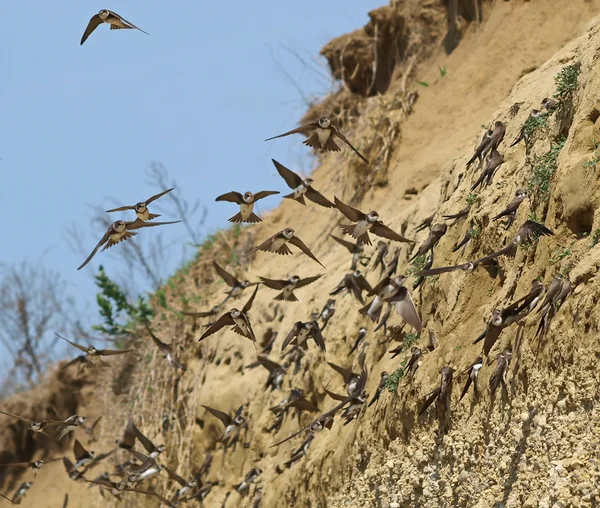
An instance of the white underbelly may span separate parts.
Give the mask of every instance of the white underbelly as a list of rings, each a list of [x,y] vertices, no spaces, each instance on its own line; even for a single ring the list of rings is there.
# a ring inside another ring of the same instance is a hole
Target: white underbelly
[[[249,217],[253,212],[254,203],[249,204],[245,204],[245,203],[240,205],[240,209],[242,217],[245,220],[249,218]]]
[[[354,232],[357,237],[361,236],[369,231],[372,225],[372,224],[365,220],[358,221],[354,229]]]
[[[332,132],[328,129],[323,129],[317,128],[316,130],[319,141],[322,147],[326,143],[329,138]]]
[[[271,249],[275,251],[279,249],[288,241],[283,238],[277,238],[272,242]]]
[[[294,197],[297,198],[304,195],[305,194],[307,189],[306,188],[304,185],[300,185],[294,189]]]

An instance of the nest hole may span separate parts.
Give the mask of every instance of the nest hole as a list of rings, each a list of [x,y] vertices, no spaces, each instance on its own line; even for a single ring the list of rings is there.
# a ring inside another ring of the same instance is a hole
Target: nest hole
[[[594,125],[600,116],[600,112],[598,109],[594,108],[588,115],[588,118]]]
[[[592,231],[594,219],[594,210],[591,206],[588,206],[577,209],[567,220],[567,227],[579,238],[587,237]]]

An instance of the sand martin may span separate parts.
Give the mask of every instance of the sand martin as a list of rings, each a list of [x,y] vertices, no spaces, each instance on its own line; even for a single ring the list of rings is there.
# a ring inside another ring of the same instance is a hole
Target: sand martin
[[[296,236],[293,228],[287,228],[277,233],[252,250],[249,254],[252,254],[258,251],[276,253],[282,255],[288,255],[293,253],[286,244],[289,243],[297,247],[306,255],[325,268],[325,267],[316,257],[298,236]]]
[[[382,371],[381,374],[380,381],[375,394],[371,401],[369,403],[367,407],[369,407],[373,405],[379,398],[381,394],[385,388],[389,377],[389,373],[386,371]]]
[[[451,226],[456,224],[468,216],[471,206],[472,205],[468,205],[468,206],[464,208],[458,212],[454,214],[443,215],[442,218],[446,220],[454,220],[454,222],[452,222]]]
[[[104,367],[109,366],[100,358],[103,356],[111,356],[129,353],[133,351],[133,349],[121,350],[117,350],[103,349],[99,350],[92,346],[84,346],[69,340],[56,333],[55,334],[56,336],[85,353],[85,355],[81,355],[70,361],[61,368],[65,369],[74,364],[81,364],[87,367],[93,367],[98,364]]]
[[[416,257],[423,255],[430,251],[434,249],[434,248],[442,237],[447,231],[447,225],[443,224],[434,224],[431,229],[428,237],[422,245],[418,249],[414,255],[407,261],[412,262]]]
[[[282,345],[282,351],[290,344],[296,345],[301,347],[306,345],[308,339],[312,338],[316,345],[324,352],[326,351],[325,343],[318,324],[316,321],[303,322],[299,321],[293,325],[291,330],[286,337]]]
[[[355,223],[351,225],[342,225],[341,229],[359,242],[367,245],[371,245],[371,241],[368,233],[369,231],[378,236],[394,241],[410,243],[414,242],[395,232],[380,221],[378,212],[372,211],[366,214],[341,202],[338,198],[334,196],[334,202],[339,211],[349,220]]]
[[[299,276],[295,275],[286,280],[272,279],[262,277],[258,277],[266,287],[276,290],[281,291],[278,295],[274,297],[274,300],[279,301],[297,302],[298,300],[293,291],[298,288],[306,286],[318,280],[322,276],[322,274],[302,279]]]
[[[176,473],[176,472],[164,465],[164,468],[170,478],[181,486],[177,491],[170,502],[177,503],[177,501],[183,498],[194,489],[195,489],[198,484],[197,480],[193,479],[189,481],[187,481]]]
[[[428,228],[430,228],[437,212],[434,212],[433,214],[422,221],[415,229],[416,232],[419,232]]]
[[[378,242],[377,251],[374,263],[370,270],[375,270],[379,265],[380,269],[380,278],[386,270],[385,256],[386,256],[389,250],[389,244],[385,242],[380,240]]]
[[[498,168],[504,163],[504,159],[502,155],[494,149],[490,154],[483,169],[480,174],[478,178],[472,186],[470,190],[473,191],[480,186],[484,186],[483,187],[491,185],[493,181],[493,177]]]
[[[533,340],[535,341],[539,336],[543,336],[547,330],[553,318],[573,289],[571,282],[567,279],[563,279],[560,277],[555,277],[549,287],[542,305],[538,311],[541,315],[539,321],[537,330]]]
[[[245,477],[242,482],[233,486],[234,490],[244,498],[249,492],[250,484],[254,482],[263,471],[259,468],[253,468]]]
[[[354,271],[345,275],[341,282],[330,292],[330,295],[337,295],[344,291],[350,293],[364,306],[364,300],[361,293],[366,290],[368,294],[372,290],[371,286],[359,270]]]
[[[247,313],[250,311],[258,289],[257,285],[250,298],[243,307],[241,311],[236,308],[233,308],[224,314],[202,334],[198,341],[200,342],[209,336],[215,333],[225,326],[233,326],[232,330],[236,333],[256,342],[256,339]]]
[[[358,335],[353,345],[348,354],[349,357],[354,351],[356,351],[359,346],[363,341],[367,333],[367,328],[363,327],[360,327]]]
[[[433,265],[434,261],[434,250],[432,249],[428,254],[424,264],[422,268],[424,270],[430,269]],[[413,291],[415,290],[422,285],[425,279],[424,277],[418,277],[414,284],[413,285]]]
[[[9,501],[13,504],[20,504],[25,495],[32,486],[33,482],[29,481],[22,483],[17,489],[14,494],[12,499],[11,499],[4,495],[0,494],[1,497]]]
[[[351,270],[356,270],[359,262],[363,258],[364,248],[364,244],[357,242],[353,243],[337,237],[330,234],[329,236],[348,249],[348,250],[352,255],[352,259]]]
[[[544,108],[549,112],[553,112],[557,110],[558,106],[557,102],[552,99],[548,98],[544,98],[541,103]]]
[[[322,324],[320,328],[321,332],[325,329],[328,323],[334,315],[336,311],[335,307],[336,303],[336,299],[328,299],[328,300],[321,311],[317,319],[322,319]]]
[[[355,393],[360,380],[360,375],[342,367],[330,362],[327,362],[329,366],[342,376],[348,395],[351,395]]]
[[[259,200],[272,195],[279,194],[279,191],[261,191],[254,194],[252,192],[248,191],[243,194],[235,191],[232,191],[219,196],[214,201],[226,201],[235,203],[240,205],[240,211],[228,220],[233,223],[257,223],[263,220],[253,212],[255,203]]]
[[[185,372],[187,369],[186,365],[179,362],[175,356],[174,351],[172,346],[161,341],[152,331],[146,323],[146,328],[152,339],[154,343],[167,360],[169,364],[175,369],[180,369]]]
[[[265,357],[267,356],[259,355],[257,359],[258,364],[262,366],[269,371],[269,375],[265,384],[264,389],[270,388],[272,392],[274,389],[280,390],[286,372],[286,368],[280,364]]]
[[[149,204],[166,194],[174,190],[174,188],[170,188],[155,195],[151,197],[144,201],[136,203],[135,205],[129,205],[107,210],[106,213],[116,212],[121,211],[134,210],[136,214],[138,220],[143,221],[147,221],[152,220],[160,216],[160,214],[154,214],[150,213],[147,207]]]
[[[315,436],[315,433],[308,430],[306,437],[300,446],[296,450],[292,452],[290,459],[286,462],[284,464],[285,467],[290,468],[298,462],[307,455],[307,452]]]
[[[448,430],[450,422],[450,406],[453,383],[453,378],[454,368],[446,366],[440,370],[441,375],[440,386],[426,396],[425,400],[421,409],[419,412],[419,416],[423,414],[434,401],[436,401],[437,415],[441,431]]]
[[[490,137],[489,143],[485,146],[482,152],[482,156],[485,157],[489,153],[496,151],[498,147],[504,138],[506,129],[504,124],[499,121],[495,121],[494,128]]]
[[[337,152],[341,150],[334,140],[334,136],[336,136],[349,146],[362,160],[368,164],[369,162],[331,122],[330,118],[325,116],[314,122],[310,122],[299,127],[279,135],[268,138],[265,141],[279,138],[298,133],[307,134],[311,135],[302,143],[317,150]]]
[[[527,140],[527,132],[526,128],[528,124],[531,119],[540,117],[543,113],[536,109],[533,109],[524,123],[519,133],[519,134],[509,147],[517,145],[520,141],[524,139],[527,145],[528,138]]]
[[[56,427],[64,425],[64,421],[60,421],[46,420],[36,421],[14,414],[4,411],[0,410],[0,414],[3,414],[10,417],[18,419],[28,424],[30,430],[34,432],[41,433],[49,437],[47,433],[43,431],[47,427]]]
[[[335,205],[312,187],[313,179],[308,177],[304,179],[278,162],[272,159],[272,161],[281,177],[284,179],[286,183],[293,191],[292,193],[282,196],[285,198],[294,200],[303,205],[306,204],[304,197],[315,203],[327,208],[333,208]]]
[[[127,29],[136,29],[148,35],[148,33],[129,22],[114,12],[103,8],[99,13],[94,15],[90,20],[82,37],[80,44],[82,46],[89,36],[100,24],[105,23],[110,24],[110,30]]]
[[[494,221],[504,217],[508,217],[507,229],[511,226],[515,218],[518,209],[523,201],[528,197],[528,192],[523,189],[517,189],[514,197],[509,203],[504,210],[503,210],[491,219]]]
[[[493,133],[492,129],[486,131],[484,135],[476,149],[474,154],[471,159],[467,162],[466,166],[468,167],[477,159],[479,159],[480,163],[483,161],[483,156],[482,154],[489,144]],[[429,227],[428,225],[425,227]],[[433,215],[432,218],[433,220]]]
[[[244,290],[249,287],[259,283],[252,283],[247,280],[239,281],[236,277],[229,273],[223,268],[215,261],[213,261],[213,265],[217,273],[223,280],[231,289],[226,292],[227,298],[239,298]]]
[[[191,312],[182,312],[182,314],[190,317],[199,318],[206,318],[206,317],[210,318],[208,325],[209,326],[215,323],[216,317],[219,313],[222,304],[220,304],[212,307],[209,311]]]
[[[414,376],[417,370],[421,363],[422,350],[414,345],[411,349],[411,356],[405,368],[405,372],[408,372],[409,376],[408,378],[410,383],[414,378]]]
[[[475,397],[478,397],[478,384],[477,382],[479,373],[483,365],[483,358],[480,356],[475,359],[475,360],[466,370],[461,373],[461,375],[467,375],[467,380],[463,389],[459,401],[465,396],[468,390],[472,383],[473,385]]]
[[[136,235],[132,230],[149,227],[178,223],[182,221],[157,222],[153,223],[140,221],[127,222],[122,220],[118,220],[110,225],[105,233],[88,257],[77,269],[78,271],[88,264],[102,246],[104,246],[101,251],[103,251],[115,245]]]
[[[512,359],[512,350],[508,347],[503,353],[498,355],[497,360],[496,368],[489,381],[489,385],[490,391],[493,397],[500,383],[505,391],[506,389],[506,377],[510,363]]]

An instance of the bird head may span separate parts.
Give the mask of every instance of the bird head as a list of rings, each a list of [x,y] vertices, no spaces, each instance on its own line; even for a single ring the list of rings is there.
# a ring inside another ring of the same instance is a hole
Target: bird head
[[[113,223],[111,227],[115,232],[120,233],[124,232],[126,228],[126,222],[122,220],[118,220]]]
[[[286,240],[287,240],[291,239],[294,235],[294,230],[291,228],[287,228],[283,230],[282,234]]]
[[[297,284],[299,282],[300,278],[300,277],[296,275],[292,275],[287,281],[293,284]]]
[[[135,211],[139,213],[142,213],[146,211],[147,207],[145,202],[138,202],[134,207]]]
[[[248,191],[244,194],[243,198],[246,203],[249,203],[253,201],[254,199],[254,195],[252,192]]]
[[[367,220],[369,223],[373,223],[378,221],[379,219],[379,215],[377,211],[370,211],[367,216]]]
[[[98,12],[99,17],[103,20],[106,20],[108,17],[110,13],[108,10],[104,9],[103,9]]]
[[[319,127],[323,128],[321,129],[326,129],[330,127],[331,126],[331,122],[329,117],[325,116],[326,117],[321,117],[318,121]]]

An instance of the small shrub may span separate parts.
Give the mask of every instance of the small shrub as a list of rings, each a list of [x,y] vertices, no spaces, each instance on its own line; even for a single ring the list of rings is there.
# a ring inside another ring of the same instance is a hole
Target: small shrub
[[[547,201],[550,195],[551,181],[552,176],[557,169],[557,162],[558,156],[566,141],[566,138],[561,138],[557,144],[552,145],[550,149],[544,154],[535,157],[533,174],[529,182],[529,190],[537,202],[542,201]]]
[[[581,66],[579,62],[577,62],[563,68],[555,77],[556,91],[554,98],[558,101],[559,108],[569,101],[576,90],[578,86],[578,79],[581,72]]]
[[[406,359],[401,362],[400,367],[393,372],[388,378],[385,387],[392,393],[397,391],[398,385],[402,378],[404,374],[405,368],[407,363]]]

